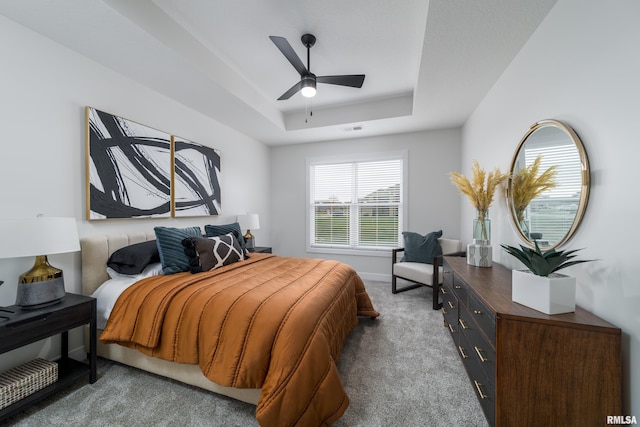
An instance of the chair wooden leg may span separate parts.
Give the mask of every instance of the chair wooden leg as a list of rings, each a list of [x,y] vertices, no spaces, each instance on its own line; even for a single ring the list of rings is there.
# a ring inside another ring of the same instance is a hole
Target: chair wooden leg
[[[399,289],[397,287],[397,281],[396,283],[397,277],[394,275],[392,275],[392,293],[395,294],[413,289],[415,289],[426,285],[416,283],[412,285],[409,285]]]
[[[439,301],[439,290],[441,285],[440,285],[436,283],[432,286],[432,306],[433,310],[439,310],[442,306],[442,305]]]

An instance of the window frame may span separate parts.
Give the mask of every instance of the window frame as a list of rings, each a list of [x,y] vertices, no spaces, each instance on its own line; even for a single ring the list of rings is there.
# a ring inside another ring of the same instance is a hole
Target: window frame
[[[306,252],[316,253],[367,256],[380,256],[388,257],[392,247],[383,247],[373,248],[316,246],[311,243],[312,238],[311,234],[312,230],[312,211],[313,207],[311,197],[311,186],[312,182],[311,171],[311,167],[315,165],[346,163],[355,163],[396,160],[400,160],[402,165],[401,202],[401,220],[404,227],[407,223],[408,219],[408,150],[396,150],[391,151],[361,154],[310,157],[306,159],[306,187],[305,230]],[[402,230],[403,227],[399,227],[398,232],[398,247],[401,246]]]

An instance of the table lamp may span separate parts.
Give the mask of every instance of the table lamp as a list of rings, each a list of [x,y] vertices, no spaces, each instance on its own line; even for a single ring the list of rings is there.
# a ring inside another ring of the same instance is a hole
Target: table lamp
[[[35,256],[35,263],[30,270],[20,275],[17,291],[16,304],[24,309],[34,309],[58,303],[65,295],[63,271],[48,264],[47,255],[79,251],[80,249],[78,233],[75,218],[51,217],[40,216],[32,219],[0,219],[0,258],[14,258],[30,256]]]
[[[255,240],[254,236],[250,232],[251,229],[256,230],[260,228],[259,219],[259,214],[246,214],[244,215],[240,215],[236,218],[242,229],[246,229],[247,230],[244,236],[246,245],[246,247],[249,251],[253,251],[255,248]]]

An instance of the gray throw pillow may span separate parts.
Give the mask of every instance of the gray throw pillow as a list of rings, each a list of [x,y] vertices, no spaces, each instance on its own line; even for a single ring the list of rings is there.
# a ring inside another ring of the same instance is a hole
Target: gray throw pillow
[[[185,253],[182,244],[182,240],[188,237],[200,237],[202,234],[200,227],[194,227],[182,228],[160,227],[154,227],[158,249],[163,270],[163,274],[167,275],[182,272],[189,271],[190,267],[189,263],[189,259]]]
[[[442,236],[442,230],[429,233],[424,236],[414,232],[403,232],[404,244],[404,258],[400,261],[411,262],[417,262],[431,264],[433,263],[433,258],[436,256],[442,255],[442,249],[437,239]]]

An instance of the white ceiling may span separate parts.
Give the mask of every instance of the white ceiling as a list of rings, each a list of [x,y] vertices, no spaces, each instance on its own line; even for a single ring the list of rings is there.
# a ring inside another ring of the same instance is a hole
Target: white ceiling
[[[257,140],[273,145],[330,140],[460,126],[467,119],[557,0],[348,0],[253,0],[231,1],[184,0],[5,0],[0,3],[1,14]],[[317,96],[308,101],[298,93],[288,100],[277,101],[278,97],[299,80],[299,75],[267,36],[273,35],[285,37],[306,65],[306,50],[299,39],[303,33],[313,33],[318,39],[311,51],[311,71],[318,75],[367,74],[362,89],[319,84]]]

